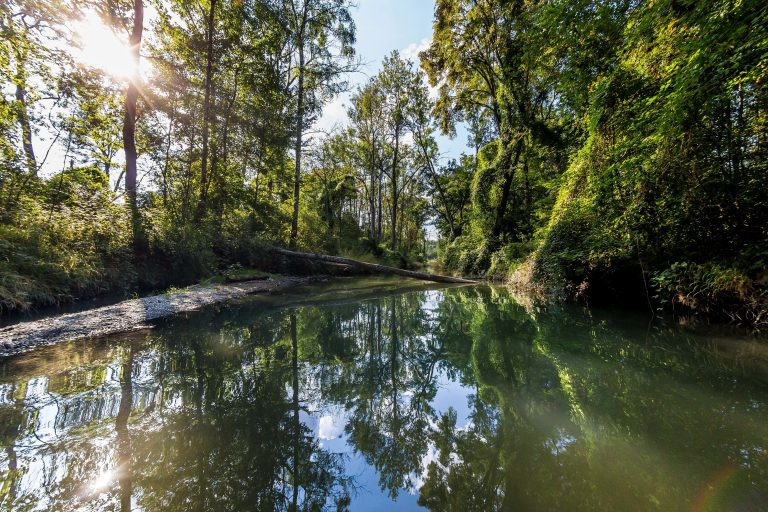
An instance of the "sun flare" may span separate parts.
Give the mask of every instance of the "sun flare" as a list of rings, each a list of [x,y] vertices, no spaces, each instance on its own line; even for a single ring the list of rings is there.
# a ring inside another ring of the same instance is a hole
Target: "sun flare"
[[[106,470],[90,482],[88,486],[88,491],[92,493],[96,493],[101,492],[107,489],[116,479],[116,475],[114,470]]]
[[[73,25],[73,30],[78,47],[73,49],[73,56],[79,63],[88,67],[99,69],[114,78],[125,80],[137,76],[137,70],[131,55],[130,49],[126,38],[122,38],[107,26],[103,22],[95,13],[90,12]]]

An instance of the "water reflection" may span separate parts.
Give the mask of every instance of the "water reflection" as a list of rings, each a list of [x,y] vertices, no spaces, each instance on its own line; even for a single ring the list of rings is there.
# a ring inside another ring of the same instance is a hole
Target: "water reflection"
[[[405,510],[423,507],[433,510],[660,510],[763,510],[768,500],[768,403],[764,345],[728,337],[703,338],[623,315],[602,316],[594,312],[536,308],[500,288],[472,287],[395,292],[368,281],[364,299],[347,289],[305,291],[295,298],[257,299],[167,322],[148,334],[49,347],[0,363],[0,509],[5,510]],[[307,304],[306,297],[323,291],[324,301]]]

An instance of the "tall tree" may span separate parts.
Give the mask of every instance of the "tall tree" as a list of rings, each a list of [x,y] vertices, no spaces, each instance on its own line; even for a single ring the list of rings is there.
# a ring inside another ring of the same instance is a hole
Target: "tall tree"
[[[381,162],[383,158],[383,132],[385,127],[383,120],[385,97],[378,80],[372,78],[365,86],[361,87],[352,98],[352,105],[348,112],[352,126],[352,130],[361,152],[361,163],[367,176],[362,182],[365,189],[369,209],[368,224],[369,239],[378,242],[377,229],[377,221],[381,216],[381,212],[378,206],[377,200],[382,194],[381,185]]]
[[[125,109],[123,127],[123,139],[126,162],[125,185],[126,196],[132,213],[135,235],[137,232],[138,219],[137,192],[137,163],[136,134],[137,102],[139,94],[139,87],[140,77],[139,73],[140,53],[144,24],[144,9],[143,0],[134,0],[133,9],[133,27],[129,39],[132,62],[126,64],[133,70],[130,74],[125,99]]]
[[[391,158],[388,171],[391,187],[390,245],[393,252],[397,247],[398,211],[400,195],[403,189],[401,172],[405,153],[404,140],[410,129],[412,112],[410,106],[411,99],[415,90],[418,86],[419,75],[413,70],[412,63],[401,58],[396,50],[389,56],[384,59],[382,69],[377,78],[380,82],[385,99],[385,112],[387,123],[387,137],[391,152]]]
[[[205,211],[208,189],[209,140],[210,136],[210,128],[212,112],[211,109],[211,97],[213,73],[214,49],[214,43],[216,0],[210,0],[206,24],[206,67],[205,71],[203,115],[201,168],[200,189],[198,204],[196,214],[198,220],[202,217]]]
[[[562,146],[562,133],[548,118],[547,104],[556,102],[545,72],[550,55],[540,52],[540,45],[532,43],[536,30],[532,28],[535,8],[521,1],[485,0],[476,2],[468,0],[439,0],[436,9],[433,44],[420,56],[433,86],[441,86],[437,107],[443,130],[451,132],[456,121],[463,120],[469,112],[476,116],[477,109],[486,110],[498,137],[488,158],[488,165],[479,170],[474,189],[478,210],[477,214],[496,243],[499,236],[515,229],[506,217],[509,205],[517,200],[513,185],[518,178],[518,169],[527,147],[533,142],[549,146]]]
[[[283,0],[284,21],[288,36],[288,47],[291,57],[291,70],[287,86],[294,91],[295,106],[293,205],[289,245],[293,249],[297,245],[302,164],[302,155],[305,131],[312,123],[322,107],[324,101],[336,94],[347,85],[340,80],[340,75],[353,69],[352,60],[354,54],[355,26],[349,11],[351,0]]]
[[[453,241],[460,232],[459,221],[455,218],[462,213],[462,209],[456,209],[449,197],[449,193],[446,189],[445,184],[438,171],[438,147],[434,137],[436,126],[436,121],[433,115],[434,103],[429,95],[429,91],[423,82],[416,85],[410,98],[411,112],[410,124],[418,157],[418,164],[424,168],[431,189],[435,194],[431,202],[433,210],[449,228],[449,240]]]

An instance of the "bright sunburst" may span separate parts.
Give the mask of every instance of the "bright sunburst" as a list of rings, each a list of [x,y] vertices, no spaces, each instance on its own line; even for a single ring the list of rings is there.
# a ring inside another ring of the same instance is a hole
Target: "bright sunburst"
[[[93,12],[89,12],[80,20],[74,24],[73,29],[78,47],[73,49],[73,55],[78,62],[86,66],[99,69],[117,79],[129,79],[137,76],[137,70],[130,53],[130,49],[127,42],[127,37],[122,38],[103,23],[101,19]]]

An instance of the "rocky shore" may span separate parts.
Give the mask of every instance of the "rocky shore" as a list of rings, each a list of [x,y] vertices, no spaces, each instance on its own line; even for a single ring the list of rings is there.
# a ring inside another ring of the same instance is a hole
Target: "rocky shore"
[[[280,289],[316,281],[316,278],[280,277],[268,279],[206,286],[196,286],[163,294],[128,300],[113,305],[27,322],[23,322],[0,329],[0,357],[8,356],[24,352],[37,347],[85,337],[92,337],[150,328],[152,321],[181,313],[197,310],[209,305],[223,302],[255,293],[270,293]]]

